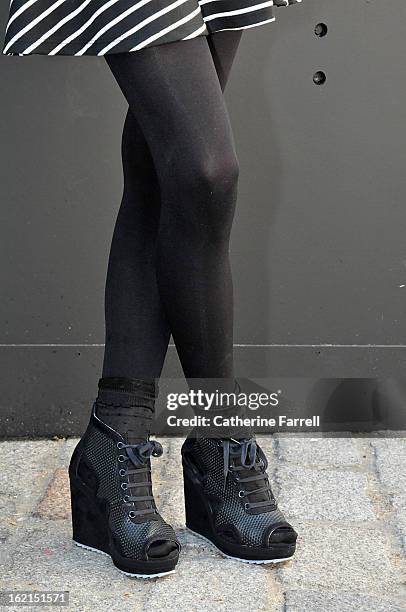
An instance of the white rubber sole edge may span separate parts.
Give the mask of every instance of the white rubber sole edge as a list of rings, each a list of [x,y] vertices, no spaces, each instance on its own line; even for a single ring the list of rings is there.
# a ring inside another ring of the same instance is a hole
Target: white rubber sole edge
[[[134,578],[149,579],[157,578],[169,575],[175,573],[175,570],[171,570],[167,572],[165,572],[154,574],[138,574],[126,572],[114,566],[116,570],[127,576]],[[83,544],[73,540],[73,543],[77,546],[106,556],[111,559],[110,555],[104,551]]]
[[[231,556],[226,554],[217,547],[211,540],[187,527],[187,530],[191,533],[200,538],[209,544],[214,548],[224,557],[228,559],[250,564],[261,565],[272,564],[276,564],[288,561],[292,559],[292,557],[278,559],[256,560],[249,560]]]

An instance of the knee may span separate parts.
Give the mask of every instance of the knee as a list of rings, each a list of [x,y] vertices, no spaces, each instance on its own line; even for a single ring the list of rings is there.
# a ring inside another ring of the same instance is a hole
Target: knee
[[[206,156],[189,164],[187,175],[183,175],[183,185],[187,199],[183,208],[189,226],[189,230],[194,232],[200,241],[215,243],[227,243],[230,233],[236,204],[239,173],[239,166],[235,151],[229,150]]]
[[[233,195],[237,187],[239,176],[239,166],[237,157],[233,151],[228,151],[224,152],[220,152],[216,154],[199,161],[195,170],[195,178],[203,192],[207,196],[214,200],[223,200]]]

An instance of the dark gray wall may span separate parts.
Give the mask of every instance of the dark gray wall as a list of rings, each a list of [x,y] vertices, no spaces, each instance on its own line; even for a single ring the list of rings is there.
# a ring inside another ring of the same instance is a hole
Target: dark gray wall
[[[245,32],[227,94],[241,165],[239,206],[233,237],[233,260],[236,300],[236,357],[238,373],[244,376],[384,376],[403,373],[406,364],[405,347],[406,246],[404,241],[406,180],[405,163],[406,119],[406,4],[401,0],[388,3],[366,0],[303,0],[302,5],[277,10],[277,23]],[[103,347],[103,287],[110,239],[122,189],[119,147],[125,104],[102,58],[0,58],[1,89],[0,142],[0,282],[2,297],[0,304],[0,404],[4,432],[24,432],[29,407],[36,416],[36,432],[76,430],[62,424],[64,415],[87,411],[99,377]],[[179,368],[173,348],[164,373],[177,376]],[[315,37],[314,26],[321,21],[328,25],[327,37]],[[313,83],[313,73],[324,70],[328,79],[322,86]],[[1,27],[6,20],[7,6],[1,7]]]

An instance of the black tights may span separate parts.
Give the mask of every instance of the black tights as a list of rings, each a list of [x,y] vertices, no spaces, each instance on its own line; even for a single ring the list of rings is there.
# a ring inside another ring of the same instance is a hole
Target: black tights
[[[150,380],[160,376],[171,332],[186,378],[233,378],[233,302],[229,255],[229,240],[237,194],[238,165],[232,133],[223,93],[240,38],[240,31],[228,31],[158,46],[131,53],[108,55],[106,59],[129,105],[123,133],[122,146],[124,192],[114,231],[108,269],[105,298],[106,338],[103,377],[120,377]]]

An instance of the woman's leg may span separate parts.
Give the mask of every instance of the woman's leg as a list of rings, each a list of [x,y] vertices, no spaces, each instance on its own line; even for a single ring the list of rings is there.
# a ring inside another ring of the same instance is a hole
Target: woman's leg
[[[114,231],[110,254],[105,294],[106,342],[102,377],[124,377],[150,380],[160,376],[170,336],[169,326],[163,309],[156,282],[155,254],[160,212],[160,195],[158,180],[151,155],[143,134],[130,108],[124,126],[122,141],[122,153],[124,180],[124,192]],[[220,85],[224,92],[241,36],[241,31],[226,31],[213,34],[207,38]]]
[[[117,221],[112,244],[106,290],[106,349],[103,376],[122,376],[149,379],[159,376],[169,337],[169,327],[163,312],[155,281],[154,254],[159,217],[160,197],[156,174],[149,150],[135,117],[130,109],[126,120],[123,137],[123,161],[125,185],[123,200]],[[212,59],[209,66],[213,74],[213,62],[216,69],[221,88],[225,87],[241,34],[240,32],[220,32],[208,37]]]
[[[131,110],[126,115],[122,139],[122,157],[124,180],[123,197],[115,225],[109,259],[105,295],[105,312],[106,332],[103,377],[118,377],[151,380],[160,376],[170,337],[170,333],[157,288],[155,260],[160,211],[160,192],[154,165],[147,144]]]
[[[128,102],[134,116],[147,141],[159,182],[161,209],[157,248],[157,276],[160,296],[187,377],[199,377],[232,378],[232,289],[228,255],[228,245],[236,198],[238,167],[230,125],[219,81],[206,37],[191,40],[171,43],[130,54],[111,55],[106,58]]]

